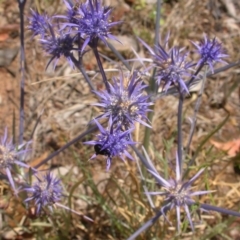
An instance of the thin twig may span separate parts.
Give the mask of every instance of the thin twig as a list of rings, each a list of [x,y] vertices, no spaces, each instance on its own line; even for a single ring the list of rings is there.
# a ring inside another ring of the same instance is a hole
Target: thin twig
[[[184,97],[184,93],[180,93],[179,99],[178,110],[177,117],[178,115],[177,122],[177,151],[178,159],[176,159],[177,162],[177,160],[179,161],[180,177],[182,173],[183,162],[182,164],[183,151],[182,153],[183,149],[182,142],[183,144],[182,137],[182,115],[183,107]]]
[[[71,56],[71,60],[72,60],[74,64],[82,74],[87,83],[88,83],[89,87],[92,91],[95,90],[94,86],[93,86],[91,81],[86,72],[83,66],[82,67],[81,59],[78,61],[72,54]]]
[[[156,47],[159,42],[160,25],[161,11],[161,0],[158,0],[157,3],[157,12],[156,17],[155,32],[155,39],[154,41]]]
[[[193,120],[190,133],[188,143],[186,148],[186,152],[189,153],[190,145],[192,141],[193,136],[196,124],[197,118],[197,114],[199,110],[200,106],[203,93],[205,86],[206,79],[206,75],[207,71],[205,71],[204,77],[202,82],[201,84],[201,88],[198,94],[198,96],[194,110]]]
[[[194,164],[197,157],[199,153],[202,148],[207,142],[217,131],[223,127],[228,120],[230,116],[230,115],[227,111],[227,115],[225,119],[212,131],[208,134],[207,135],[205,139],[200,143],[196,150],[194,155],[190,161],[189,162],[185,171],[183,175],[183,179],[187,176],[191,166]]]
[[[119,51],[117,51],[111,43],[107,42],[108,46],[110,49],[115,55],[116,56],[120,59],[126,68],[130,71],[131,71],[131,67],[121,54],[120,55]]]
[[[170,210],[171,206],[172,205],[168,205],[164,208],[164,212],[160,211],[152,218],[145,223],[136,231],[126,240],[133,240],[135,239],[144,231],[156,222],[163,214],[166,215],[166,213]]]
[[[72,140],[56,151],[51,154],[46,158],[40,162],[40,163],[33,167],[36,169],[45,164],[50,160],[61,152],[68,148],[75,143],[79,141],[84,137],[89,134],[93,132],[98,128],[96,124],[95,126],[87,130]]]
[[[21,145],[23,141],[24,127],[24,97],[25,91],[24,93],[25,81],[25,59],[24,40],[24,9],[26,1],[27,0],[18,0],[20,15],[20,43],[21,45],[20,50],[21,48],[20,55],[20,70],[21,74],[20,91],[20,110],[19,129],[19,145]]]
[[[100,59],[100,56],[98,52],[97,47],[94,47],[93,50],[95,57],[97,61],[98,66],[103,79],[103,81],[105,85],[106,89],[108,92],[109,94],[110,92],[110,90],[109,83],[108,83],[106,75],[102,65],[102,63]]]
[[[159,41],[160,21],[160,17],[161,17],[160,13],[161,9],[161,0],[158,0],[157,3],[157,12],[155,28],[155,46],[156,48]],[[145,128],[144,138],[144,142],[143,144],[146,150],[147,152],[149,148],[149,146],[150,140],[151,128]],[[156,69],[154,69],[152,76],[150,80],[150,84],[149,88],[151,92],[155,93],[157,89],[155,79]],[[154,105],[150,107],[152,111],[148,113],[148,118],[151,123],[154,115]]]

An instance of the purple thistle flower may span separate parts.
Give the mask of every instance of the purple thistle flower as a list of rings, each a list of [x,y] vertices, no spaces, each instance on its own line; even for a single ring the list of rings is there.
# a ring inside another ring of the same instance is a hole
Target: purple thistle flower
[[[59,34],[56,34],[53,28],[49,23],[48,25],[49,33],[51,33],[47,36],[46,36],[40,40],[41,43],[43,48],[46,52],[52,56],[48,63],[46,68],[48,67],[51,62],[55,59],[54,68],[55,68],[59,58],[63,55],[67,60],[73,69],[74,65],[72,61],[72,50],[76,50],[74,47],[74,42],[75,38],[67,34],[64,33],[58,29]]]
[[[168,45],[169,35],[167,35],[163,45],[159,44],[156,46],[154,50],[143,41],[139,39],[142,44],[148,49],[153,59],[153,63],[152,68],[156,68],[157,70],[155,77],[159,86],[163,81],[163,88],[167,91],[169,87],[173,85],[177,86],[179,91],[182,92],[184,91],[188,93],[189,92],[185,82],[185,77],[191,76],[190,71],[195,64],[187,61],[187,57],[188,53],[182,51],[185,49],[180,49],[176,47],[171,47],[173,48],[168,49]]]
[[[28,202],[34,200],[37,207],[36,213],[39,214],[42,208],[46,206],[48,206],[52,211],[52,207],[56,202],[60,201],[60,200],[63,195],[63,190],[61,184],[60,179],[56,178],[53,177],[50,172],[49,172],[39,178],[37,175],[33,175],[35,176],[37,181],[34,182],[31,187],[27,187],[23,189],[32,195],[23,202]]]
[[[45,14],[41,15],[37,12],[33,11],[35,10],[30,9],[31,11],[31,17],[29,17],[29,21],[30,23],[28,27],[28,29],[32,31],[34,36],[41,35],[39,36],[44,37],[44,36],[47,31],[47,27],[49,23],[50,25],[50,18]]]
[[[118,78],[113,78],[113,84],[109,84],[110,88],[110,92],[106,91],[106,90],[101,92],[95,91],[94,92],[100,99],[100,103],[93,104],[102,108],[104,113],[96,118],[109,118],[110,122],[113,122],[113,124],[122,125],[127,129],[133,126],[136,121],[146,126],[152,127],[142,120],[148,121],[146,114],[149,110],[149,106],[153,104],[149,100],[149,96],[143,94],[143,90],[147,87],[139,77],[137,72],[130,75],[125,77],[122,75]]]
[[[95,158],[98,154],[107,156],[107,170],[109,170],[111,164],[112,158],[117,156],[121,158],[124,162],[124,156],[128,157],[129,159],[134,160],[132,156],[127,152],[128,145],[133,145],[136,143],[132,141],[131,140],[130,134],[133,129],[130,129],[126,131],[122,131],[119,127],[116,130],[111,127],[110,131],[105,129],[94,119],[94,120],[98,127],[101,133],[97,135],[97,140],[96,140],[85,142],[85,144],[94,145],[95,151],[96,152],[91,158],[91,159]]]
[[[191,190],[192,186],[191,185],[200,175],[204,170],[205,169],[201,169],[192,179],[186,182],[182,182],[181,180],[173,179],[168,180],[164,180],[161,176],[150,170],[149,171],[152,175],[156,177],[160,181],[166,181],[165,185],[163,185],[165,191],[161,192],[149,192],[146,194],[155,195],[160,195],[165,196],[165,204],[161,209],[162,214],[165,216],[164,212],[166,208],[170,207],[169,210],[170,210],[175,207],[176,208],[177,218],[177,223],[178,231],[180,231],[180,225],[181,221],[180,216],[180,208],[183,207],[187,215],[188,220],[192,229],[194,232],[194,228],[189,208],[192,205],[197,203],[191,197],[209,193],[210,191],[198,191],[194,192]]]
[[[147,195],[158,195],[165,196],[164,206],[157,212],[155,216],[146,222],[126,240],[133,240],[149,227],[155,223],[162,215],[166,218],[166,213],[170,210],[175,207],[177,215],[177,220],[178,232],[180,229],[181,220],[180,217],[180,208],[183,207],[187,215],[188,220],[193,231],[194,230],[194,226],[192,221],[190,212],[189,207],[194,205],[199,209],[203,211],[213,211],[218,212],[224,214],[240,217],[240,212],[238,212],[207,204],[203,204],[195,201],[192,197],[212,192],[214,191],[193,191],[192,185],[197,178],[202,174],[205,169],[202,169],[195,174],[191,179],[187,181],[183,181],[181,174],[181,171],[178,159],[176,155],[176,179],[166,180],[158,173],[150,159],[145,150],[144,149],[145,159],[137,150],[135,151],[140,159],[157,181],[158,184],[163,187],[164,190],[161,192],[146,192]]]
[[[20,151],[17,149],[22,149],[25,144],[21,144],[23,145],[17,147],[17,148],[12,144],[12,140],[8,140],[7,132],[7,128],[5,128],[5,132],[3,137],[1,138],[0,149],[0,163],[1,171],[5,171],[5,173],[6,173],[11,186],[13,189],[15,193],[17,193],[17,189],[15,187],[14,181],[11,172],[11,170],[14,165],[19,165],[20,167],[29,168],[31,167],[18,159],[21,157],[19,156],[27,152],[27,150],[20,150]]]
[[[192,41],[193,45],[197,48],[197,51],[201,58],[200,59],[197,64],[197,66],[203,65],[205,64],[209,65],[210,69],[211,69],[212,73],[214,72],[213,65],[216,61],[217,62],[227,63],[221,59],[224,58],[228,57],[228,56],[225,52],[222,47],[222,44],[218,42],[216,38],[213,38],[213,40],[209,39],[206,35],[204,35],[204,39],[200,43],[199,45],[193,42]]]
[[[77,8],[78,12],[78,23],[66,23],[65,26],[73,27],[77,27],[77,32],[79,32],[84,39],[84,43],[82,47],[82,52],[88,44],[92,47],[97,47],[97,43],[100,38],[107,45],[106,38],[109,38],[117,40],[110,32],[110,28],[120,23],[121,22],[111,22],[109,19],[112,9],[109,7],[102,6],[102,0],[88,0],[84,3],[83,3]],[[66,7],[69,9],[69,6]]]
[[[193,232],[194,230],[194,226],[191,218],[191,214],[189,208],[191,205],[198,204],[192,197],[201,195],[206,194],[213,191],[192,191],[192,185],[197,178],[202,174],[205,169],[202,169],[195,174],[191,179],[187,181],[183,181],[180,170],[179,162],[176,154],[176,179],[172,179],[166,180],[157,173],[156,170],[148,170],[155,178],[160,185],[165,189],[161,192],[148,192],[145,194],[154,195],[158,195],[165,196],[164,206],[160,210],[162,214],[166,217],[165,215],[166,209],[170,210],[175,207],[177,216],[177,223],[178,231],[180,231],[180,226],[181,222],[180,215],[180,209],[183,207],[187,215],[187,217]]]
[[[26,187],[22,190],[24,190],[31,195],[31,196],[24,200],[25,203],[29,202],[33,200],[37,206],[36,210],[36,214],[38,214],[41,212],[42,208],[47,206],[52,212],[53,210],[52,206],[54,205],[62,208],[72,212],[78,215],[82,216],[86,219],[90,221],[94,221],[92,219],[58,202],[62,199],[63,193],[63,188],[62,188],[60,179],[53,177],[50,172],[47,172],[46,174],[39,177],[35,174],[36,180],[32,185],[33,186]]]

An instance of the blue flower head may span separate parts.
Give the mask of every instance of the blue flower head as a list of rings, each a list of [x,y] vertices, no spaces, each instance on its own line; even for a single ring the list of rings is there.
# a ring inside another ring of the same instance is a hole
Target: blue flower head
[[[21,161],[20,160],[20,156],[28,151],[26,150],[21,150],[25,144],[22,145],[17,147],[13,145],[12,140],[8,140],[7,132],[7,128],[6,127],[4,135],[1,139],[0,146],[0,167],[2,172],[3,170],[5,174],[6,173],[11,186],[16,194],[17,192],[17,188],[16,190],[14,182],[11,171],[13,165],[17,165],[21,167],[28,168],[30,168],[30,166]]]
[[[47,31],[47,27],[50,22],[50,18],[45,14],[40,15],[39,13],[31,9],[31,17],[29,17],[29,24],[28,29],[32,31],[34,36],[40,35],[41,37],[45,37],[44,36]]]
[[[84,43],[82,47],[82,52],[88,44],[92,47],[96,47],[99,39],[103,41],[107,45],[106,39],[109,38],[117,40],[110,32],[110,28],[120,23],[121,22],[111,22],[109,19],[112,9],[109,7],[102,6],[102,0],[88,0],[84,3],[80,4],[71,14],[74,14],[74,18],[64,25],[72,28],[76,28],[76,31],[80,33],[81,37],[84,39]],[[71,5],[67,4],[67,8],[69,9]],[[79,12],[76,17],[75,11]]]
[[[72,61],[72,50],[75,50],[74,45],[74,40],[76,39],[69,34],[62,31],[58,28],[53,28],[53,26],[49,24],[48,25],[49,34],[40,40],[40,42],[43,48],[51,57],[47,65],[47,68],[51,62],[55,59],[54,65],[54,69],[60,57],[65,57],[72,68],[74,67],[74,65]]]
[[[189,208],[192,205],[197,204],[193,198],[194,196],[198,196],[204,194],[210,193],[212,191],[193,191],[192,185],[198,178],[202,174],[205,169],[201,169],[197,174],[187,181],[183,181],[181,176],[180,169],[178,162],[179,162],[176,155],[176,179],[172,179],[166,180],[157,173],[155,169],[148,170],[155,178],[159,184],[163,187],[164,191],[160,192],[146,192],[146,194],[153,195],[159,195],[164,196],[164,204],[160,211],[166,218],[165,214],[166,210],[164,209],[168,209],[170,210],[174,208],[176,209],[177,219],[177,223],[178,231],[180,231],[181,218],[180,217],[181,208],[184,209],[191,227],[194,231],[194,226],[192,220]]]
[[[197,49],[197,53],[200,55],[200,59],[197,64],[197,66],[204,65],[209,65],[210,68],[212,72],[214,72],[213,65],[214,63],[218,62],[227,63],[223,60],[221,59],[228,57],[223,48],[221,43],[218,42],[216,38],[215,38],[212,40],[206,37],[208,36],[204,35],[204,39],[199,43],[201,44],[197,44],[193,42],[192,42]]]
[[[63,190],[61,184],[60,179],[56,178],[53,177],[50,172],[47,172],[46,174],[40,177],[36,175],[33,175],[36,177],[36,181],[33,183],[31,187],[27,187],[23,189],[31,195],[31,196],[27,198],[24,202],[34,201],[37,207],[36,213],[39,214],[42,208],[46,206],[48,206],[52,211],[52,205],[59,201],[60,201],[61,198],[63,194]]]
[[[156,68],[157,71],[155,76],[157,80],[158,85],[163,84],[163,88],[167,91],[170,86],[175,85],[181,93],[184,91],[188,93],[188,89],[185,82],[185,77],[191,76],[190,72],[194,64],[187,61],[188,53],[181,49],[177,47],[173,47],[169,49],[168,46],[169,35],[168,34],[163,45],[159,44],[155,46],[154,50],[143,41],[139,39],[144,46],[148,49],[151,55],[153,62],[152,68]]]
[[[156,195],[163,196],[164,201],[160,209],[155,216],[142,225],[132,236],[127,238],[132,240],[136,238],[139,234],[145,230],[154,223],[157,219],[163,215],[168,222],[169,222],[166,216],[166,213],[174,208],[176,209],[177,221],[177,225],[178,231],[180,231],[181,219],[181,209],[184,209],[191,227],[192,231],[194,231],[194,226],[191,215],[190,207],[193,206],[199,210],[208,212],[209,211],[215,211],[224,214],[240,217],[240,213],[235,211],[230,210],[200,202],[194,200],[194,197],[209,193],[215,191],[195,191],[192,185],[200,176],[204,172],[204,168],[199,171],[189,180],[185,180],[182,176],[178,157],[176,154],[176,177],[172,179],[165,179],[159,174],[154,166],[145,150],[144,149],[145,158],[140,154],[136,151],[138,156],[147,168],[150,173],[156,180],[158,184],[162,187],[163,191],[151,192],[145,191],[149,198],[149,195]],[[152,205],[154,204],[150,201]],[[200,211],[197,212],[200,214]]]
[[[110,92],[106,91],[106,90],[101,92],[95,91],[93,92],[99,97],[100,103],[93,104],[100,107],[103,109],[103,114],[102,114],[96,118],[108,118],[114,124],[120,125],[126,129],[133,126],[136,121],[146,126],[150,127],[144,120],[148,121],[146,114],[149,110],[149,106],[153,104],[149,101],[149,97],[144,93],[144,89],[147,87],[139,77],[137,72],[133,72],[133,73],[126,76],[120,75],[119,78],[113,78],[113,84],[109,84],[110,88]]]
[[[95,158],[98,154],[107,156],[107,170],[109,169],[111,164],[112,158],[117,156],[121,158],[124,162],[124,156],[128,157],[129,159],[133,160],[133,157],[127,152],[128,145],[132,145],[136,143],[132,141],[131,140],[130,134],[133,129],[130,129],[126,131],[122,131],[119,127],[116,129],[110,128],[110,130],[108,130],[104,129],[95,119],[95,122],[100,130],[100,134],[97,135],[97,140],[86,142],[85,143],[85,144],[94,145],[95,151],[96,152],[91,158],[91,159]]]

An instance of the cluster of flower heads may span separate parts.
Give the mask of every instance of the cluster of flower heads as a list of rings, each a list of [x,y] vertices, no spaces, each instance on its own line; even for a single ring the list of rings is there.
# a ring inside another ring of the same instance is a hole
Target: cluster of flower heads
[[[109,91],[107,90],[101,92],[95,91],[94,92],[99,98],[100,102],[94,105],[101,107],[102,109],[102,114],[96,118],[98,119],[105,118],[109,119],[109,129],[107,132],[98,124],[99,129],[101,133],[97,136],[99,140],[87,142],[89,144],[95,145],[96,154],[94,154],[92,158],[98,154],[107,155],[107,168],[109,168],[112,157],[125,155],[131,159],[126,153],[126,147],[135,143],[130,141],[132,139],[129,133],[129,129],[134,127],[135,121],[149,127],[146,113],[150,111],[149,106],[152,104],[149,100],[149,96],[143,94],[143,91],[146,86],[141,79],[139,72],[135,71],[131,75],[114,78],[112,84],[109,83]],[[186,78],[197,77],[191,72],[195,66],[202,68],[205,65],[209,65],[211,69],[215,62],[223,62],[222,59],[227,56],[216,39],[210,40],[205,37],[205,41],[199,45],[193,44],[197,47],[200,54],[200,59],[197,64],[187,61],[187,54],[183,48],[171,47],[173,48],[168,49],[168,45],[169,35],[168,35],[163,45],[159,44],[153,51],[147,44],[140,40],[149,51],[153,59],[152,67],[157,68],[156,77],[157,82],[159,86],[163,81],[165,90],[166,92],[171,85],[176,85],[180,93],[189,92]],[[126,134],[119,134],[119,130],[128,132]],[[116,142],[118,142],[118,148],[114,147]],[[120,135],[125,137],[120,137]]]
[[[54,60],[55,60],[54,66],[56,66],[57,62],[60,57],[64,56],[73,68],[77,64],[73,54],[73,50],[79,52],[79,54],[83,54],[87,45],[93,48],[96,48],[99,40],[103,41],[106,45],[106,38],[116,39],[110,32],[110,28],[120,23],[118,22],[111,22],[109,17],[112,10],[110,7],[102,6],[102,2],[99,0],[88,0],[84,3],[72,4],[68,1],[64,0],[64,3],[67,9],[65,15],[48,16],[46,13],[40,14],[31,9],[31,17],[29,17],[29,30],[31,30],[34,36],[39,36],[41,45],[45,52],[51,56],[50,60],[47,66]]]
[[[108,38],[117,40],[110,32],[110,28],[121,22],[111,22],[110,17],[112,8],[103,6],[101,0],[88,0],[83,3],[78,3],[74,5],[69,1],[63,0],[67,9],[64,15],[56,15],[51,17],[44,13],[42,15],[32,10],[32,13],[29,19],[30,24],[29,29],[33,32],[33,36],[39,36],[41,44],[45,52],[51,56],[50,60],[47,66],[55,59],[54,68],[58,60],[61,56],[65,57],[72,67],[77,64],[80,64],[72,54],[75,49],[80,55],[83,54],[87,45],[91,48],[97,48],[99,40],[107,44],[106,39]],[[153,103],[149,103],[149,97],[143,93],[147,85],[143,83],[137,71],[130,74],[121,74],[113,79],[112,83],[106,83],[107,90],[101,92],[93,91],[99,98],[100,102],[94,105],[101,107],[103,113],[95,119],[108,119],[108,130],[104,130],[102,126],[97,122],[101,134],[97,135],[98,140],[87,143],[95,145],[95,155],[100,154],[107,156],[107,168],[110,168],[111,159],[116,156],[123,158],[124,155],[132,159],[131,155],[127,152],[127,146],[133,144],[131,133],[136,121],[149,127],[146,115],[149,110],[149,106]]]
[[[44,51],[50,55],[50,59],[47,66],[54,60],[54,68],[60,57],[64,57],[72,67],[77,67],[81,59],[76,59],[73,53],[75,51],[82,57],[87,46],[93,49],[97,47],[99,40],[106,44],[106,38],[118,40],[110,32],[110,28],[121,22],[111,22],[110,16],[112,8],[103,6],[101,0],[90,0],[72,5],[71,1],[63,0],[66,7],[66,11],[64,15],[49,16],[45,13],[41,14],[32,10],[29,19],[29,30],[31,30],[34,36],[38,36],[41,45]],[[112,83],[108,83],[108,88],[104,91],[93,91],[99,99],[99,103],[94,104],[102,109],[102,114],[96,117],[95,122],[98,127],[100,132],[97,136],[97,140],[86,142],[86,144],[94,145],[95,154],[91,157],[93,158],[98,154],[107,156],[107,169],[109,169],[113,158],[117,156],[123,160],[127,157],[132,160],[133,158],[128,151],[128,146],[136,143],[132,139],[131,133],[135,127],[135,123],[138,122],[146,126],[150,127],[146,115],[149,110],[149,106],[152,105],[144,91],[147,86],[142,80],[137,71],[131,73],[123,73],[112,79]],[[53,185],[58,185],[59,182],[52,179],[51,175],[46,175],[45,177],[37,178],[36,184],[25,189],[33,194],[25,201],[35,200],[38,206],[38,212],[47,203],[54,203],[61,197],[61,187],[55,187],[57,192],[53,192]],[[108,119],[107,128],[106,130],[96,119]],[[41,200],[38,196],[42,196]]]
[[[7,133],[7,129],[5,129],[4,135],[1,139],[0,148],[0,162],[2,174],[6,174],[10,184],[16,196],[19,191],[25,191],[32,194],[29,198],[25,200],[27,202],[33,199],[37,205],[37,213],[39,213],[43,206],[49,206],[59,201],[62,194],[62,190],[60,184],[60,180],[56,179],[48,173],[44,176],[42,180],[38,177],[38,173],[36,169],[32,168],[26,163],[23,161],[24,157],[29,152],[28,148],[23,149],[24,147],[29,145],[29,143],[24,144],[16,147],[13,143],[11,139],[9,141]],[[20,175],[16,178],[13,177],[12,173],[16,174],[16,166],[25,168],[31,170],[32,174],[37,178],[37,181],[33,183],[32,187],[26,185],[25,181],[21,177]],[[19,185],[16,189],[16,183]]]
[[[26,192],[28,197],[24,201],[26,204],[36,206],[35,214],[37,215],[41,214],[42,209],[46,207],[53,211],[53,206],[57,206],[65,209],[79,215],[83,215],[81,213],[77,212],[70,208],[60,203],[61,200],[64,195],[61,180],[53,176],[50,171],[44,172],[37,171],[37,169],[33,168],[24,161],[25,158],[29,152],[29,147],[30,142],[25,143],[20,146],[14,146],[12,139],[8,139],[7,128],[6,128],[3,136],[0,143],[0,160],[1,172],[2,176],[6,176],[11,186],[15,196],[17,196],[21,192]],[[30,170],[25,172],[27,174],[20,174],[20,168],[24,168]],[[26,178],[30,178],[34,181],[28,181],[32,183],[26,183]],[[86,220],[93,221],[89,217],[83,216]]]
[[[134,71],[130,73],[123,73],[112,79],[111,83],[107,82],[106,90],[100,91],[93,91],[100,101],[94,105],[101,108],[102,113],[93,120],[100,131],[95,140],[89,141],[84,143],[94,146],[95,153],[91,158],[95,158],[99,154],[107,157],[107,169],[109,169],[113,158],[116,157],[133,159],[128,150],[128,146],[135,144],[131,135],[137,122],[150,128],[149,122],[146,115],[150,111],[149,107],[153,104],[145,93],[147,85],[142,81],[140,72]],[[110,32],[110,28],[120,22],[110,22],[111,8],[103,6],[101,0],[88,0],[84,3],[73,4],[67,0],[63,0],[67,9],[64,15],[49,16],[45,14],[41,15],[32,10],[32,15],[29,19],[30,23],[29,29],[33,32],[33,36],[39,36],[43,48],[51,57],[49,63],[55,60],[54,67],[60,57],[64,56],[73,68],[78,63],[73,54],[74,49],[82,56],[87,46],[96,50],[99,40],[107,44],[106,39],[109,38],[117,40]],[[152,59],[152,65],[143,71],[156,70],[155,78],[157,85],[163,87],[164,91],[168,91],[172,86],[176,87],[179,93],[183,95],[189,92],[190,83],[194,81],[204,66],[208,65],[212,72],[215,72],[213,67],[216,62],[226,62],[222,59],[227,57],[221,45],[216,38],[211,40],[206,35],[200,44],[192,42],[199,56],[198,63],[188,61],[189,55],[184,48],[174,47],[168,48],[169,33],[163,43],[157,44],[153,49],[140,39],[141,43],[148,49]],[[195,229],[191,217],[190,206],[197,204],[193,197],[208,193],[211,191],[193,191],[192,185],[203,172],[204,168],[188,181],[182,178],[182,164],[179,159],[183,157],[176,155],[176,179],[164,179],[156,170],[152,163],[145,164],[151,174],[163,188],[163,192],[145,192],[149,195],[160,195],[166,198],[160,212],[164,217],[167,211],[176,208],[178,226],[180,230],[180,208],[184,208],[192,229]],[[36,176],[36,182],[23,189],[31,194],[24,202],[35,200],[38,212],[45,206],[52,207],[63,195],[60,181],[48,173],[40,177]],[[13,163],[26,167],[27,165],[16,160],[17,152],[8,153],[4,147],[6,143],[6,136],[2,141],[3,146],[0,150],[2,152],[1,163],[6,172],[12,187],[14,183],[10,170]],[[212,210],[240,216],[240,214],[232,211],[225,210],[205,204],[200,204],[200,210]],[[99,123],[98,119],[108,120],[106,129]]]
[[[152,59],[153,65],[152,63],[151,68],[155,68],[156,70],[155,78],[158,85],[162,84],[164,91],[168,91],[169,87],[173,86],[177,87],[178,91],[181,93],[189,93],[189,82],[186,80],[190,78],[196,79],[197,75],[203,67],[203,66],[208,65],[213,73],[213,66],[216,62],[220,62],[224,63],[226,62],[222,59],[227,57],[221,43],[218,42],[216,38],[211,40],[205,35],[203,41],[198,44],[192,41],[193,45],[197,48],[196,52],[198,53],[199,57],[199,61],[196,63],[188,60],[189,53],[185,51],[185,48],[181,48],[174,46],[170,48],[168,47],[169,37],[169,33],[164,40],[163,44],[159,43],[153,49],[149,46],[143,41],[139,39],[142,44],[146,47],[150,54]]]
[[[200,55],[197,64],[187,60],[188,53],[182,48],[175,47],[168,48],[169,35],[168,34],[163,44],[159,44],[153,48],[153,49],[140,39],[140,41],[148,50],[151,56],[152,62],[150,68],[156,68],[156,73],[155,77],[158,87],[161,83],[164,91],[168,91],[171,86],[175,86],[180,94],[189,93],[189,88],[191,81],[194,81],[202,68],[207,65],[213,74],[214,70],[213,66],[217,62],[226,63],[223,59],[227,57],[221,43],[218,42],[216,38],[211,40],[206,35],[204,38],[199,44],[192,42],[197,49],[196,52]],[[179,151],[176,155],[176,178],[164,179],[157,171],[146,152],[145,153],[146,159],[142,155],[140,158],[150,173],[156,180],[158,185],[162,187],[163,191],[150,192],[146,192],[147,195],[159,195],[164,197],[164,200],[159,212],[155,217],[143,225],[140,229],[146,229],[146,227],[151,225],[159,216],[163,215],[168,222],[166,215],[167,212],[174,208],[176,209],[178,231],[180,231],[181,219],[180,215],[182,207],[186,214],[192,230],[194,232],[194,226],[191,215],[191,207],[195,205],[198,210],[205,211],[216,211],[222,213],[240,217],[240,213],[206,204],[202,204],[194,200],[194,197],[213,192],[211,191],[194,191],[192,185],[200,176],[204,172],[205,168],[201,169],[189,180],[184,180],[182,173],[182,163],[179,159],[183,157]],[[141,231],[139,230],[131,236],[128,240],[134,239]],[[178,112],[178,116],[183,113]],[[177,142],[181,146],[182,142]],[[181,128],[177,130],[181,132]]]
[[[125,156],[133,160],[132,156],[127,151],[129,145],[132,145],[136,143],[132,140],[131,132],[133,131],[136,122],[140,123],[150,128],[150,125],[146,123],[147,119],[147,112],[150,111],[149,106],[153,104],[149,101],[149,97],[143,91],[147,86],[141,79],[136,71],[125,75],[121,74],[118,78],[113,78],[113,84],[109,83],[110,87],[110,93],[106,90],[100,91],[94,91],[100,101],[100,102],[93,105],[98,106],[102,109],[102,114],[96,117],[95,121],[101,133],[97,135],[97,140],[88,142],[85,144],[90,144],[95,146],[95,153],[91,159],[99,154],[107,156],[107,170],[109,168],[113,157],[118,156],[123,160]],[[108,119],[108,130],[104,129],[96,120],[101,118]]]

